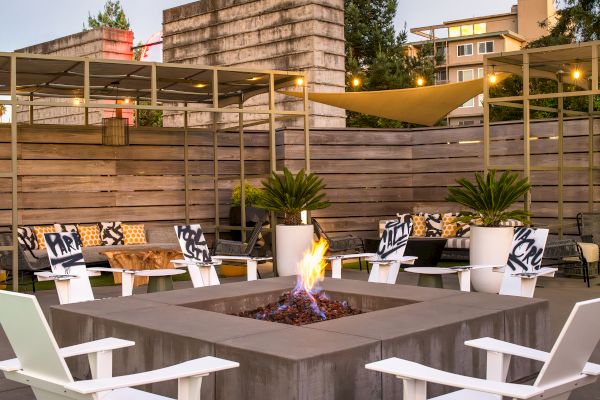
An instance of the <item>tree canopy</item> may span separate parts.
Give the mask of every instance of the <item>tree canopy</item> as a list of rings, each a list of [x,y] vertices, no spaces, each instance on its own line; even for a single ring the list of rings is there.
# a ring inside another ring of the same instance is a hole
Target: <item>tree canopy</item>
[[[407,34],[405,29],[397,33],[393,24],[397,11],[397,0],[345,0],[346,75],[346,83],[347,91],[358,90],[382,90],[414,87],[418,77],[424,78],[426,82],[433,82],[434,70],[433,47],[427,45],[414,57],[407,54],[406,49]],[[406,127],[411,125],[397,121],[351,112],[347,112],[347,125],[355,127]],[[353,85],[354,79],[358,79],[360,83],[359,88]]]
[[[86,27],[84,22],[84,31],[103,27],[107,27],[128,30],[130,29],[130,23],[120,3],[120,0],[107,0],[102,11],[98,12],[97,16],[94,17],[88,12],[88,26]]]

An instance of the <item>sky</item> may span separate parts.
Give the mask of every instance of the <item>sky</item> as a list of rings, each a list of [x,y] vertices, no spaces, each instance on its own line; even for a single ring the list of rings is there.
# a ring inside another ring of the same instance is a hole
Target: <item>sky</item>
[[[94,16],[103,6],[106,0],[0,0],[0,13],[2,20],[0,27],[0,51],[10,51],[81,31],[83,22],[87,22],[88,11]],[[512,4],[516,4],[517,0],[430,0],[426,1],[398,0],[398,12],[396,18],[396,28],[402,29],[406,22],[407,28],[437,24],[445,21],[476,16],[508,12]],[[135,36],[135,43],[146,42],[151,35],[161,29],[162,19],[162,10],[191,2],[189,0],[120,0],[131,23]],[[408,39],[418,40],[418,37],[413,36]],[[157,59],[155,55],[151,55],[151,59]]]

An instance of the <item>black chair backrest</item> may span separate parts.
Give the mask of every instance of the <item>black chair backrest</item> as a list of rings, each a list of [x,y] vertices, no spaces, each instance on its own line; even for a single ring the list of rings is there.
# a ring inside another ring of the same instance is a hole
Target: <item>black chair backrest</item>
[[[329,237],[314,217],[311,219],[312,223],[313,227],[314,227],[317,238],[319,240],[320,240],[322,236],[325,240],[329,242]]]
[[[249,238],[248,238],[246,246],[244,250],[244,255],[249,255],[252,251],[258,240],[262,228],[268,217],[266,213],[259,217]]]

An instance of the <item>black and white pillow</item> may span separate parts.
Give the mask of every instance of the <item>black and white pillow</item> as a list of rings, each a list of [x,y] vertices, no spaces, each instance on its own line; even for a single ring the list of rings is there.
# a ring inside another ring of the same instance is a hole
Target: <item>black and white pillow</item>
[[[400,214],[402,213],[398,213],[396,214],[399,222],[404,223],[410,223],[411,230],[410,235],[412,236],[413,217],[410,213],[406,213]]]
[[[124,245],[124,236],[121,222],[99,222],[100,238],[103,245]]]
[[[18,230],[18,239],[19,243],[29,250],[35,250],[39,249],[39,244],[33,227],[19,227]]]
[[[465,238],[471,237],[470,236],[470,225],[465,223],[459,223],[459,226],[456,232],[456,237]]]
[[[78,233],[77,226],[78,225],[72,224],[54,224],[55,230],[58,233]]]
[[[441,237],[443,230],[443,223],[441,214],[430,214],[426,213],[425,216],[426,231],[425,234],[426,237]]]

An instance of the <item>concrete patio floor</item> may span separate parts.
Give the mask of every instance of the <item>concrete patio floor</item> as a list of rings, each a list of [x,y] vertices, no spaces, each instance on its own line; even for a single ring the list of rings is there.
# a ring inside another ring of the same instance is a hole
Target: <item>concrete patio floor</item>
[[[552,336],[556,338],[575,303],[582,300],[600,297],[600,277],[592,281],[592,287],[588,289],[581,280],[556,277],[558,278],[543,278],[538,282],[542,287],[537,288],[535,297],[549,300],[551,319],[553,329]],[[0,400],[35,400],[32,391],[27,387],[0,377]],[[570,400],[600,400],[600,381],[596,384],[580,389],[573,393]],[[44,312],[48,313],[50,306],[58,304],[58,299],[54,290],[48,290],[35,293]],[[120,295],[120,287],[116,286],[94,287],[95,296],[100,298],[111,297]],[[0,327],[0,361],[14,356],[2,329]],[[342,275],[345,279],[367,280],[368,274],[364,271],[345,269]],[[408,273],[400,273],[397,282],[401,284],[416,285],[417,275]],[[455,276],[444,276],[444,287],[458,290],[458,284]],[[270,272],[270,265],[264,265],[260,268],[263,279],[272,276]],[[243,280],[244,277],[222,278],[222,284]],[[600,346],[597,346],[591,361],[600,362]],[[184,288],[191,287],[191,282],[176,282],[175,288]],[[146,287],[136,289],[137,294],[145,292]]]

